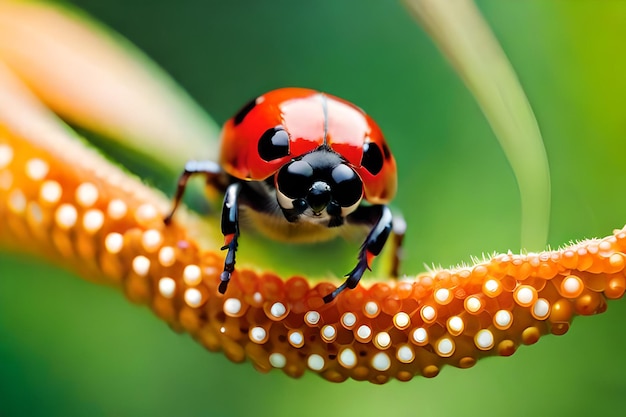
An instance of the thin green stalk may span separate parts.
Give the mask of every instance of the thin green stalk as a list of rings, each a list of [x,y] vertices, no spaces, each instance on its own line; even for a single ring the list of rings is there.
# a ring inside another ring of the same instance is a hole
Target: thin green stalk
[[[497,137],[514,172],[520,192],[522,213],[521,226],[521,246],[529,250],[539,250],[545,248],[548,234],[550,209],[550,177],[547,157],[540,131],[530,105],[511,65],[491,30],[472,0],[405,0],[406,4],[456,70],[476,99]]]

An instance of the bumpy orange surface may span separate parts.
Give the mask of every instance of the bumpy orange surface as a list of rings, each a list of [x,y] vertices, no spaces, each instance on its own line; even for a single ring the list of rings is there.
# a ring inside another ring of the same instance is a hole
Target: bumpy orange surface
[[[158,316],[172,326],[190,333],[210,351],[222,350],[231,361],[240,362],[249,359],[260,372],[278,368],[295,378],[310,370],[335,383],[350,378],[382,384],[392,378],[409,381],[414,375],[437,376],[442,366],[471,367],[482,357],[493,355],[511,356],[521,344],[534,344],[543,334],[565,334],[574,316],[605,312],[607,299],[621,298],[626,286],[625,269],[626,230],[617,230],[605,239],[585,241],[560,250],[527,255],[501,254],[474,266],[419,274],[397,281],[380,282],[342,293],[335,302],[325,305],[321,297],[332,291],[339,282],[313,284],[303,277],[280,278],[272,273],[238,269],[224,297],[216,292],[223,259],[218,242],[201,247],[192,234],[198,228],[192,215],[166,228],[161,220],[170,205],[166,199],[74,142],[61,146],[45,139],[28,140],[0,124],[0,244],[6,248],[27,251],[79,272],[82,276],[118,285],[131,301],[149,305]]]

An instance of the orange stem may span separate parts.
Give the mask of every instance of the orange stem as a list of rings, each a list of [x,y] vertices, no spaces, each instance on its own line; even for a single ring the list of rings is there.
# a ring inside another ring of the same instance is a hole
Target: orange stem
[[[237,269],[224,297],[217,292],[223,257],[218,241],[198,241],[201,230],[207,226],[190,214],[178,216],[171,226],[164,226],[162,219],[170,207],[166,198],[84,148],[78,141],[69,140],[61,147],[51,142],[43,129],[32,135],[0,120],[0,246],[45,257],[86,277],[118,286],[132,302],[149,305],[155,314],[174,328],[187,331],[210,351],[223,351],[230,360],[240,362],[249,359],[260,372],[279,368],[292,377],[300,377],[308,368],[333,382],[350,378],[382,384],[392,378],[409,381],[414,375],[436,376],[443,365],[469,368],[484,356],[511,355],[519,345],[535,343],[541,335],[566,333],[574,316],[600,313],[606,310],[606,299],[622,298],[626,285],[625,270],[626,230],[618,230],[602,240],[588,240],[559,250],[526,255],[500,254],[473,266],[427,272],[397,281],[387,280],[342,293],[334,303],[324,304],[321,297],[334,289],[339,281],[312,283],[303,277],[281,278],[272,273]]]

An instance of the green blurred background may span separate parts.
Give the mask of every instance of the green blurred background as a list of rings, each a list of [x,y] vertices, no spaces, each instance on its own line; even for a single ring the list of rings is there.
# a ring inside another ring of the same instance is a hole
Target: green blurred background
[[[233,365],[221,354],[207,352],[188,337],[172,332],[145,308],[130,305],[119,291],[89,283],[49,265],[13,255],[0,254],[0,416],[322,416],[430,416],[623,415],[626,404],[626,358],[624,354],[626,301],[613,301],[604,315],[576,319],[566,336],[542,338],[537,345],[520,349],[512,358],[487,358],[468,370],[445,368],[437,378],[376,386],[352,381],[334,385],[312,374],[294,381],[278,371],[260,375],[248,364]],[[168,71],[220,124],[250,97],[279,86],[305,86],[324,90],[357,103],[376,119],[385,132],[398,161],[400,191],[394,205],[404,212],[409,224],[405,272],[422,272],[425,263],[445,266],[470,261],[470,255],[520,249],[520,202],[513,174],[475,102],[429,40],[397,1],[247,1],[79,0],[74,3],[130,39]],[[553,198],[549,244],[555,247],[577,239],[605,236],[626,222],[626,166],[626,2],[582,0],[569,2],[535,1],[505,2],[494,0],[478,3],[517,71],[540,123],[550,160]],[[320,257],[330,251],[320,247]]]

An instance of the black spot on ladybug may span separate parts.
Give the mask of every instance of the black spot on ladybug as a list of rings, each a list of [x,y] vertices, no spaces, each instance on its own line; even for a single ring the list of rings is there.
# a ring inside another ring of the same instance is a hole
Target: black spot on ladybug
[[[261,158],[266,161],[271,161],[289,155],[289,135],[285,129],[281,126],[276,126],[265,131],[259,140],[258,145],[258,151]]]
[[[388,143],[383,143],[382,147],[383,149],[383,153],[385,160],[386,160],[390,159],[391,155],[391,152],[387,144]]]
[[[377,144],[370,142],[364,144],[363,149],[363,155],[361,165],[366,169],[373,175],[378,174],[381,170],[383,166],[383,154],[381,150]]]
[[[250,111],[256,106],[256,103],[257,99],[255,98],[242,107],[236,114],[233,119],[234,123],[235,126],[239,125],[245,118]]]

